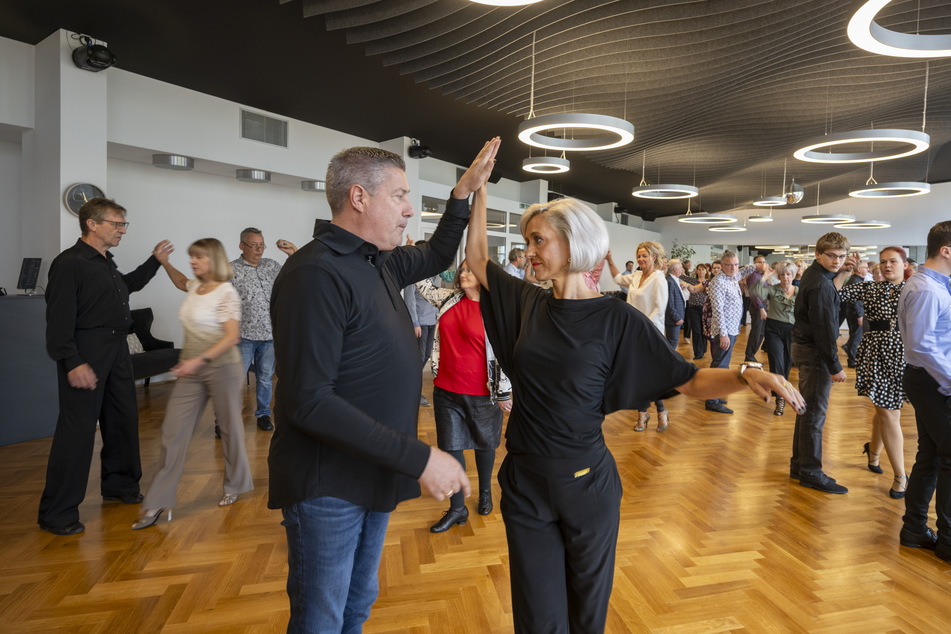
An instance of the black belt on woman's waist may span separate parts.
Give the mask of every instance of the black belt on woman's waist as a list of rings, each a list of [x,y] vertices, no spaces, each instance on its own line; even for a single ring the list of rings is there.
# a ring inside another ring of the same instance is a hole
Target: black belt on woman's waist
[[[895,329],[895,324],[893,320],[879,320],[875,321],[866,321],[864,324],[864,330],[868,332],[875,331],[889,331]]]

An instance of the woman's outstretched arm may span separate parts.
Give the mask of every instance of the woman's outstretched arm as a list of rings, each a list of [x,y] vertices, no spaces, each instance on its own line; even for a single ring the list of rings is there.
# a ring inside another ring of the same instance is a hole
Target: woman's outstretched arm
[[[465,252],[467,266],[476,277],[483,288],[489,289],[487,277],[487,267],[489,259],[486,226],[487,198],[487,189],[484,183],[480,188],[474,191],[470,211],[470,217]]]

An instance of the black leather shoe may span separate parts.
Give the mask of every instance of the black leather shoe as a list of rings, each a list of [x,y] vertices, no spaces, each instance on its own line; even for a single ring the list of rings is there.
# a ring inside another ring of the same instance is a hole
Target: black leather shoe
[[[63,526],[51,526],[39,521],[39,525],[42,530],[58,535],[67,536],[80,534],[85,531],[85,526],[79,521]]]
[[[719,402],[715,402],[711,403],[707,402],[705,406],[705,410],[721,413],[728,414],[732,414],[735,412],[731,409]]]
[[[937,536],[930,528],[926,527],[924,534],[914,533],[903,527],[900,532],[900,545],[910,548],[922,548],[935,551],[937,543]]]
[[[790,474],[789,474],[791,479],[798,480],[800,479],[800,477],[798,469],[796,470],[790,469]]]
[[[274,428],[273,424],[269,415],[265,415],[257,418],[257,426],[260,430],[265,431],[272,431]]]
[[[479,495],[478,508],[478,513],[481,515],[489,515],[493,509],[493,504],[491,490],[481,490]]]
[[[832,478],[821,472],[818,476],[810,477],[800,477],[800,485],[804,487],[811,488],[824,492],[832,494],[844,494],[848,492],[847,488],[839,484]]]
[[[467,507],[463,506],[461,510],[457,510],[451,508],[444,513],[441,519],[431,526],[430,532],[435,533],[441,533],[446,531],[454,525],[464,525],[467,521],[469,513]]]
[[[935,555],[939,558],[945,561],[951,562],[951,548],[946,548],[939,546],[935,548]]]
[[[144,499],[144,495],[138,492],[133,493],[123,493],[116,496],[111,496],[103,495],[102,498],[105,501],[121,501],[123,504],[132,505],[141,503]]]

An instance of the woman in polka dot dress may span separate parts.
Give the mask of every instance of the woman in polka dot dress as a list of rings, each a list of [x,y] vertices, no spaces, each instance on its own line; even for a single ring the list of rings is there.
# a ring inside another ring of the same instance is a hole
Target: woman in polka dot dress
[[[897,308],[899,296],[905,282],[904,271],[907,255],[901,247],[887,247],[880,253],[880,269],[884,277],[883,281],[862,282],[845,286],[838,291],[842,302],[863,301],[865,309],[863,325],[864,333],[857,353],[856,388],[859,395],[869,397],[876,408],[872,423],[872,440],[863,448],[868,454],[868,469],[876,473],[883,473],[878,461],[884,446],[895,475],[889,495],[897,500],[904,497],[907,484],[903,458],[903,439],[900,423],[900,411],[906,399],[902,387],[902,376],[904,367],[903,348],[897,324]]]

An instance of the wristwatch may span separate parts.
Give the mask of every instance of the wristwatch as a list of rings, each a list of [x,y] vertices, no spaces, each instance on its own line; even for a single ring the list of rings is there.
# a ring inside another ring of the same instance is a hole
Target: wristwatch
[[[747,370],[752,369],[758,370],[762,371],[764,367],[762,363],[756,362],[752,362],[748,361],[741,364],[739,370],[739,378],[745,383],[747,382],[743,375]]]

